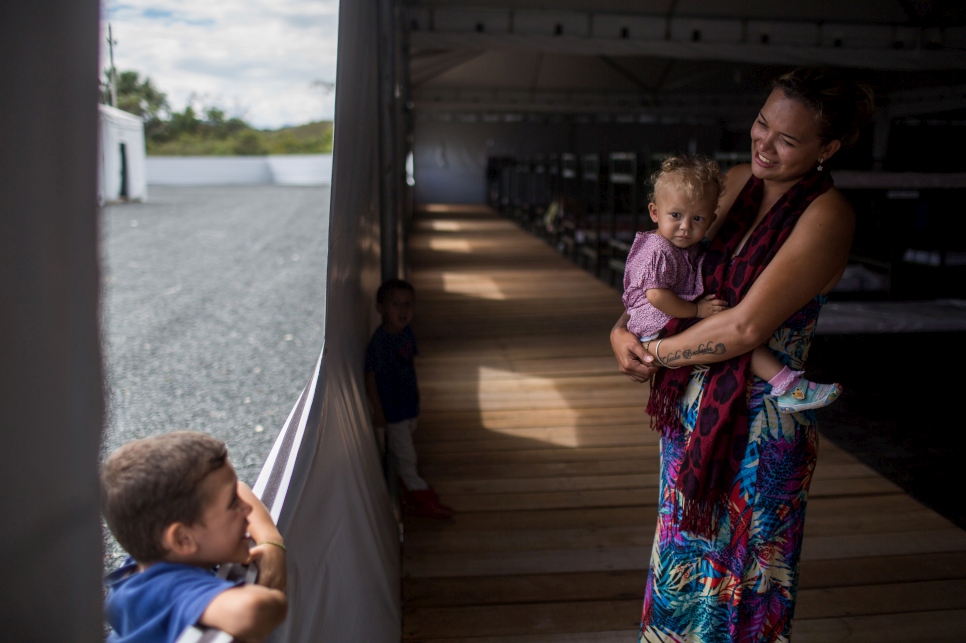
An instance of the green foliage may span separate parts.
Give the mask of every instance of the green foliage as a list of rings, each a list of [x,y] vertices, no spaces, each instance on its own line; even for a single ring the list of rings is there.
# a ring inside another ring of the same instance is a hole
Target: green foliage
[[[299,126],[284,128],[278,130],[262,132],[266,146],[270,154],[289,154],[328,153],[332,151],[333,130],[332,123],[327,121],[318,121]]]
[[[169,107],[165,94],[155,87],[150,79],[146,77],[141,81],[138,73],[133,71],[123,71],[117,73],[117,108],[139,116],[144,119],[146,136],[149,138],[163,127],[163,123],[169,116]],[[105,69],[105,80],[102,84],[101,102],[110,103],[110,71]]]
[[[217,120],[208,110],[206,118],[198,120],[189,106],[183,114],[173,113],[169,126],[147,141],[147,151],[149,155],[246,155],[331,153],[333,130],[331,122],[324,121],[276,130],[259,130],[252,128],[239,118]]]
[[[198,111],[190,104],[181,112],[171,112],[164,93],[155,88],[148,77],[141,80],[137,71],[118,72],[117,83],[118,108],[145,118],[146,152],[150,155],[246,155],[330,153],[332,149],[333,128],[331,122],[323,121],[275,130],[256,130],[239,117],[228,117],[224,110],[216,106],[204,105]],[[102,102],[108,102],[110,92],[106,83],[102,92]]]
[[[246,130],[238,135],[233,145],[234,153],[238,155],[260,155],[267,154],[267,149],[263,146],[260,136],[253,130]]]

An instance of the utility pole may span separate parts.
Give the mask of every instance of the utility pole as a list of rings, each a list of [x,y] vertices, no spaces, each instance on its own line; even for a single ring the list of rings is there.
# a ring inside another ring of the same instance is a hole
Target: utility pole
[[[113,51],[113,47],[116,42],[112,36],[112,28],[109,22],[109,31],[107,40],[109,45],[110,61],[110,82],[111,102],[111,106],[117,107],[116,74],[114,63]]]

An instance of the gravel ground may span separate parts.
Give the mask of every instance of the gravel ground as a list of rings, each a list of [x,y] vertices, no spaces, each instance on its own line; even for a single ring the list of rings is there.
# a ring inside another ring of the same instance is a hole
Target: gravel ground
[[[322,347],[327,246],[329,189],[269,186],[217,187],[151,187],[148,203],[104,207],[102,219],[103,325],[109,420],[103,443],[104,454],[133,439],[181,429],[204,431],[224,440],[241,480],[253,484],[278,432],[311,374]],[[112,542],[107,549],[107,567],[113,567],[120,553]]]

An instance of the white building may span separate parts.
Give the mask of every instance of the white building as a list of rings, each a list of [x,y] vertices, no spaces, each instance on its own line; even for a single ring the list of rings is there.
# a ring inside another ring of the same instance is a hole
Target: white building
[[[123,200],[146,200],[147,196],[145,138],[143,122],[140,117],[106,105],[99,105],[100,115],[100,136],[98,198],[101,203]]]

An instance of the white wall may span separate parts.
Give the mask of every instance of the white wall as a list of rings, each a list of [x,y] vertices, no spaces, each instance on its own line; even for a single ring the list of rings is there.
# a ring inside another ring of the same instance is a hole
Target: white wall
[[[333,156],[329,154],[325,155],[319,155],[271,155],[266,157],[272,176],[272,182],[277,185],[331,185]]]
[[[414,157],[415,199],[417,203],[484,203],[486,194],[486,169],[488,157],[498,155],[517,156],[567,152],[608,154],[612,152],[687,152],[693,143],[698,151],[710,155],[718,148],[722,129],[716,124],[693,124],[592,123],[496,122],[444,122],[426,114],[417,119],[414,137]]]
[[[121,199],[122,171],[120,144],[125,144],[126,171],[127,175],[127,198],[133,200],[145,200],[147,196],[147,183],[145,163],[145,140],[143,122],[139,117],[106,105],[99,105],[100,125],[100,133],[98,197],[101,203]]]
[[[332,154],[311,155],[229,156],[152,156],[147,158],[147,183],[154,185],[238,185],[265,184],[288,185],[331,185]]]
[[[190,157],[164,156],[147,157],[147,167],[148,183],[152,185],[221,185],[244,184],[271,184],[272,180],[270,168],[264,157],[252,156],[225,157],[207,156]]]

